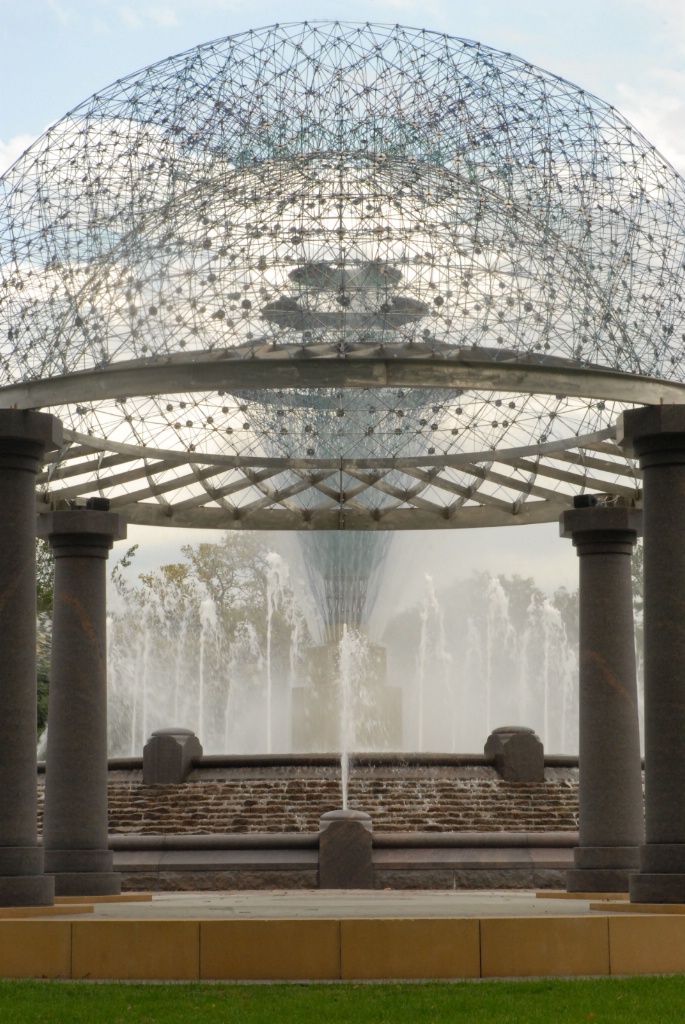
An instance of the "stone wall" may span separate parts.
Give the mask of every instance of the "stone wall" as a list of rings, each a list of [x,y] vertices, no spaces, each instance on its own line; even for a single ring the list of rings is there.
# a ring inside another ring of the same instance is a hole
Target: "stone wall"
[[[320,814],[341,805],[340,768],[334,764],[196,768],[183,785],[144,787],[141,768],[111,769],[109,775],[110,832],[116,834],[317,833]],[[349,788],[349,806],[369,812],[377,832],[535,832],[572,831],[578,828],[578,768],[546,767],[544,784],[505,783],[492,767],[481,765],[394,765],[357,765],[352,767]],[[39,775],[39,803],[42,809],[42,775]]]

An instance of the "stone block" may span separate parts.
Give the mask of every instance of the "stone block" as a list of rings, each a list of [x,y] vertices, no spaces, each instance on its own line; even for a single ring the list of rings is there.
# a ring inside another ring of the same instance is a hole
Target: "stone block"
[[[611,971],[613,975],[660,974],[682,974],[685,970],[685,917],[671,916],[626,915],[608,917]]]
[[[319,855],[319,889],[373,889],[372,839],[372,828],[370,816],[360,811],[338,810],[325,813],[320,820]]]
[[[143,785],[157,785],[178,784],[184,782],[192,770],[194,759],[200,757],[203,751],[199,740],[191,730],[179,728],[167,728],[154,731],[143,749]]]
[[[520,726],[507,726],[495,729],[487,739],[484,750],[485,755],[494,758],[495,769],[506,782],[524,782],[529,783],[544,782],[544,750],[542,742],[531,728]]]
[[[205,980],[338,980],[340,976],[340,926],[337,920],[300,919],[296,920],[205,920],[200,923],[200,979]]]
[[[199,945],[200,923],[196,920],[102,920],[76,921],[72,923],[72,975],[73,979],[134,980],[199,980]]]
[[[475,978],[480,977],[480,945],[479,920],[472,919],[418,919],[344,920],[340,921],[341,935],[341,975],[344,980],[422,979]]]
[[[0,921],[0,978],[68,978],[71,974],[71,923],[67,921]]]
[[[341,733],[343,714],[341,688],[339,684],[340,670],[340,648],[337,642],[309,648],[305,653],[304,672],[308,685],[294,687],[292,693],[292,748],[294,752],[339,751],[344,747]],[[366,650],[363,678],[357,681],[349,694],[351,731],[348,742],[352,750],[396,750],[402,746],[402,688],[387,685],[386,650],[381,645],[369,644]]]
[[[609,975],[609,943],[606,917],[550,917],[532,918],[519,917],[503,918],[482,918],[481,925],[482,978],[488,978]]]

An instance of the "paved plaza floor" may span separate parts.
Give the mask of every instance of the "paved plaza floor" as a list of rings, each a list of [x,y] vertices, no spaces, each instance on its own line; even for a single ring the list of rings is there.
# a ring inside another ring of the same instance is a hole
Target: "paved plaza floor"
[[[412,918],[467,918],[529,916],[576,916],[590,914],[590,900],[541,898],[531,891],[484,891],[300,890],[294,891],[242,890],[233,892],[190,892],[154,894],[149,902],[94,902],[92,917],[100,919],[287,919]],[[606,903],[604,913],[612,912],[612,903]]]

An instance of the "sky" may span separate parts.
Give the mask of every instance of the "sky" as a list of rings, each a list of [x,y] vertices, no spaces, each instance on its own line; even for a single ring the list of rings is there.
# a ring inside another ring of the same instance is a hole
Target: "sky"
[[[114,0],[0,0],[0,172],[12,163],[51,123],[104,86],[156,61],[213,39],[265,25],[310,20],[336,20],[399,24],[430,29],[473,40],[516,55],[565,78],[615,106],[680,171],[685,173],[685,3],[681,0],[455,0],[266,0],[141,0],[124,3]],[[558,525],[503,528],[487,531],[442,530],[416,538],[407,534],[397,537],[394,554],[416,567],[411,571],[432,574],[437,586],[477,569],[534,577],[545,590],[576,586],[577,564],[570,543],[558,539]],[[141,543],[136,561],[141,569],[178,559],[181,544],[209,538],[205,534],[130,528],[130,543]],[[411,587],[403,589],[403,603],[411,602]]]

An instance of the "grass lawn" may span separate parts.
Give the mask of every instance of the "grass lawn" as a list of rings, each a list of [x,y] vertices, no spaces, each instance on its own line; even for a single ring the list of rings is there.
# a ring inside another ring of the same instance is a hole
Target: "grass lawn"
[[[681,1024],[685,1018],[685,975],[676,977],[585,980],[559,980],[440,984],[253,985],[73,983],[69,982],[0,981],[0,1024],[36,1024],[47,1021],[68,1024],[173,1024],[180,1021],[201,1024],[370,1024],[462,1024],[508,1024],[515,1021],[525,1024],[653,1024]]]

